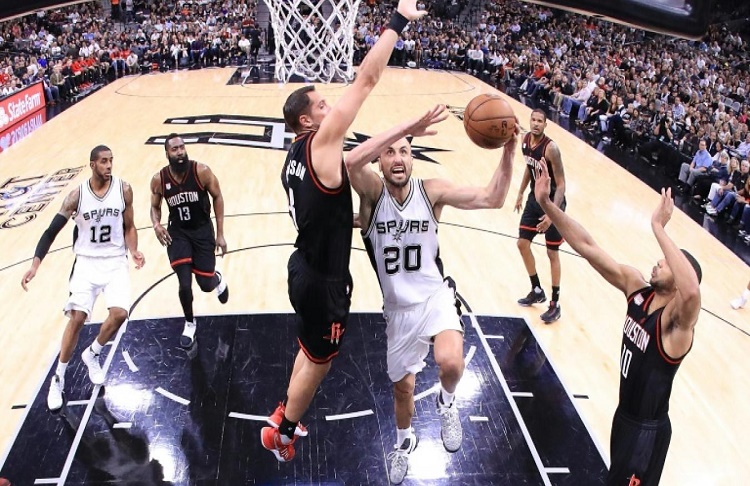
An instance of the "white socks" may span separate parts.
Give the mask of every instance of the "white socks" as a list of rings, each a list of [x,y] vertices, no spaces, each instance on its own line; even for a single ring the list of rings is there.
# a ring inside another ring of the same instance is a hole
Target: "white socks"
[[[411,427],[407,427],[409,428],[403,429],[398,428],[397,431],[397,439],[396,448],[400,448],[405,440],[410,437],[411,433]]]
[[[63,381],[65,376],[66,368],[67,370],[68,363],[64,363],[60,361],[58,361],[58,362],[55,373],[61,381]]]
[[[91,345],[90,348],[93,353],[93,354],[98,356],[101,352],[104,346],[99,344],[97,339],[95,339]]]
[[[447,392],[441,385],[440,394],[441,404],[447,407],[451,405],[454,399],[455,393],[451,393]]]

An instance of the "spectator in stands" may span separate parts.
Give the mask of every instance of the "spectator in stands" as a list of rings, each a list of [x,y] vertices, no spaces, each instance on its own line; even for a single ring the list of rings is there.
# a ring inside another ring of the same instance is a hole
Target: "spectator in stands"
[[[697,151],[690,164],[686,163],[683,163],[680,170],[679,179],[683,184],[681,187],[683,191],[692,188],[695,182],[696,178],[708,176],[708,172],[712,165],[713,161],[707,150],[706,140],[701,140]]]

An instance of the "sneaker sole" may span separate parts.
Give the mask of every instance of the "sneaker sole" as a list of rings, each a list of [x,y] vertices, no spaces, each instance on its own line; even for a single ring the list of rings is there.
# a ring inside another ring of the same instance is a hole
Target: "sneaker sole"
[[[261,443],[264,448],[269,451],[272,452],[278,461],[283,463],[287,462],[279,453],[275,448],[273,449],[266,447],[263,441],[263,435],[262,428],[260,434],[261,439]]]
[[[545,303],[547,300],[545,297],[544,299],[536,301],[530,303],[526,303],[518,301],[517,303],[521,306],[526,307],[530,307],[534,305],[535,304]]]
[[[450,453],[454,453],[458,451],[460,449],[462,441],[459,444],[456,448],[452,450],[448,448],[443,439],[443,435],[441,430],[441,441],[442,439],[445,450]]]

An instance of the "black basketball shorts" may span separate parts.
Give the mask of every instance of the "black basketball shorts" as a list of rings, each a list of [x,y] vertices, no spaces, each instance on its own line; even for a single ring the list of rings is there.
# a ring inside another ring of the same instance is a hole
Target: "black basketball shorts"
[[[519,239],[524,239],[532,241],[538,233],[536,228],[545,213],[534,197],[530,194],[523,211],[519,227]],[[551,250],[558,250],[564,239],[554,225],[551,225],[544,234],[547,248]],[[566,205],[565,200],[561,206],[564,212]]]
[[[327,363],[337,355],[345,334],[350,309],[353,284],[350,274],[340,278],[327,277],[310,268],[297,250],[291,256],[288,263],[288,289],[290,301],[297,314],[298,340],[302,350],[312,362],[320,364]]]
[[[173,268],[179,265],[187,264],[191,265],[194,274],[206,277],[214,277],[216,261],[215,250],[216,244],[213,224],[210,222],[194,230],[181,229],[170,225],[168,231],[172,239],[172,243],[167,248],[170,263]]]
[[[671,438],[671,423],[668,416],[660,420],[637,420],[624,414],[618,410],[614,415],[610,445],[611,465],[607,482],[608,486],[649,486],[659,484]]]

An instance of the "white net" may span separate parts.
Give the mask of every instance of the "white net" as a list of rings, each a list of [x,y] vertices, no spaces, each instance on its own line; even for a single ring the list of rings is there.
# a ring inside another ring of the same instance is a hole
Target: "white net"
[[[350,82],[354,76],[353,62],[354,44],[353,40],[355,23],[360,0],[264,0],[270,10],[271,22],[276,41],[275,54],[276,58],[275,71],[275,78],[286,83],[295,74],[310,80],[328,83],[338,77]]]

